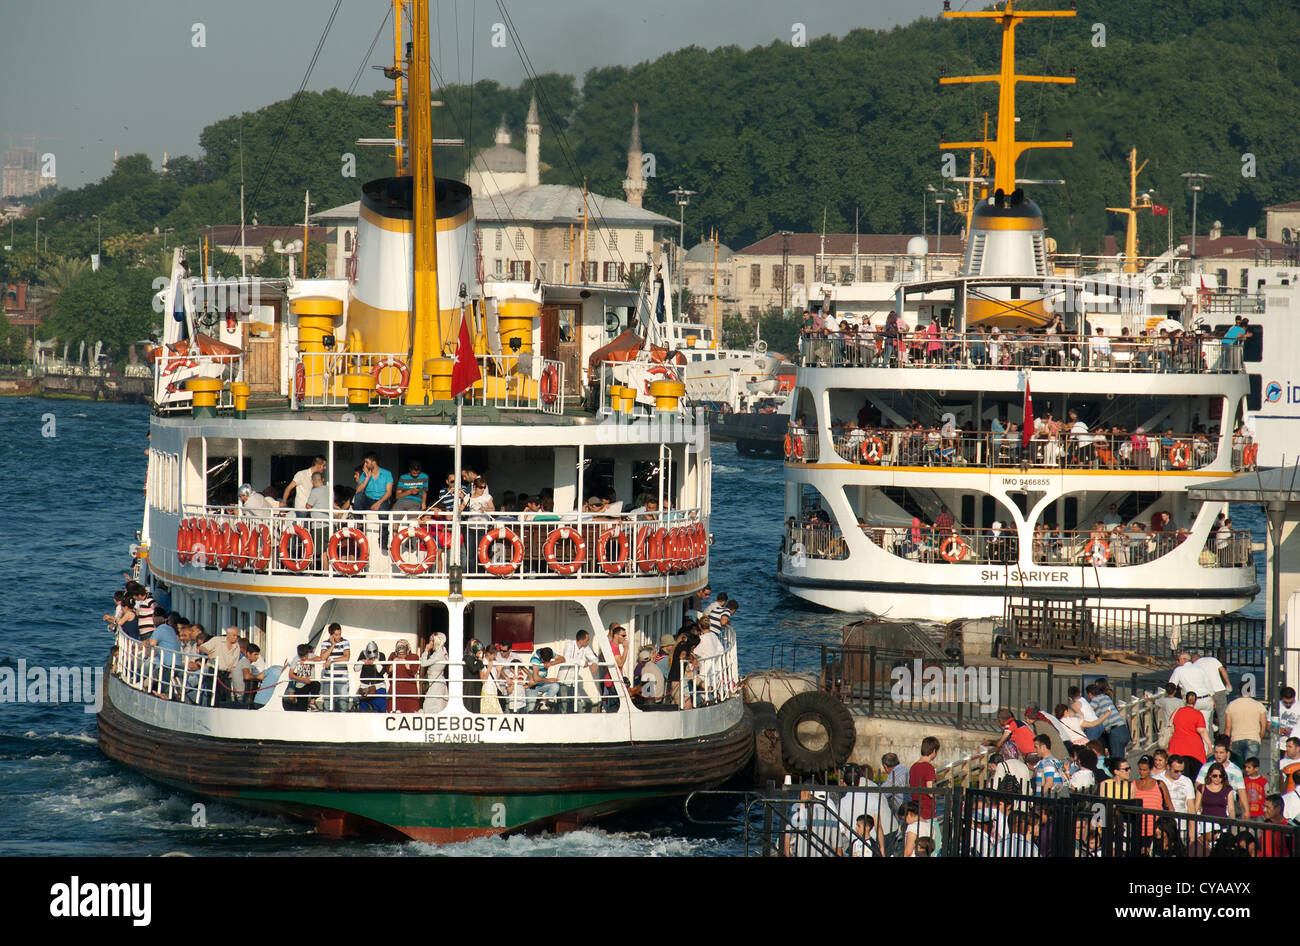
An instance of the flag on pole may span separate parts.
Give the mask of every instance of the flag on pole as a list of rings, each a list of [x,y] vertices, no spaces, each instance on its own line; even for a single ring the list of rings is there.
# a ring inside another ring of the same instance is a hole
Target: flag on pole
[[[1026,378],[1024,405],[1022,439],[1022,447],[1028,448],[1034,432],[1034,417],[1032,404],[1032,400],[1028,378]]]
[[[1153,215],[1158,215],[1169,216],[1169,207],[1157,204],[1152,204],[1151,207]]]
[[[456,352],[453,358],[453,366],[451,378],[451,394],[455,398],[481,380],[481,374],[474,352],[467,319],[462,315]]]

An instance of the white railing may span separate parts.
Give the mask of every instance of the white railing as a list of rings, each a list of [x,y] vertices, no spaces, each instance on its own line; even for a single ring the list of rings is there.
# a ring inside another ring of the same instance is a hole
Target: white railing
[[[198,377],[222,380],[222,389],[217,395],[217,409],[227,409],[234,405],[229,384],[243,380],[243,353],[213,355],[193,354],[179,354],[164,350],[153,364],[153,403],[159,412],[191,410],[192,397],[184,382]]]
[[[410,385],[426,385],[419,366],[412,366],[408,352],[298,352],[293,359],[292,405],[296,407],[347,409],[349,401],[345,380],[348,375],[369,375],[376,386],[368,391],[367,406],[381,408],[403,402]],[[481,379],[465,392],[465,403],[514,410],[534,410],[557,415],[563,413],[565,373],[562,362],[532,355],[476,355]]]
[[[721,640],[722,650],[713,656],[699,657],[692,653],[683,659],[680,671],[681,683],[675,704],[680,709],[691,709],[722,702],[737,695],[741,687],[738,669],[738,651],[733,634],[728,627],[714,632]]]
[[[118,650],[113,666],[113,673],[126,684],[134,689],[167,699],[200,705],[213,706],[217,698],[217,676],[215,660],[204,654],[192,651],[164,649],[130,637],[119,631],[116,642]]]
[[[251,510],[222,507],[185,507],[174,546],[180,567],[283,575],[447,578],[453,534],[450,515],[442,511],[333,510],[314,518],[288,510]],[[461,559],[466,577],[506,580],[513,578],[646,578],[687,573],[707,563],[707,519],[697,509],[647,513],[464,513],[461,522]]]
[[[368,392],[368,405],[372,407],[387,407],[402,401],[410,381],[409,353],[404,352],[298,352],[293,359],[292,372],[291,403],[295,407],[347,408],[348,392],[344,386],[345,377],[351,375],[367,375],[374,379],[376,387]]]
[[[558,415],[563,413],[565,398],[565,367],[563,362],[529,355],[477,355],[481,380],[466,392],[465,404],[478,404],[513,410],[537,410],[543,413]]]

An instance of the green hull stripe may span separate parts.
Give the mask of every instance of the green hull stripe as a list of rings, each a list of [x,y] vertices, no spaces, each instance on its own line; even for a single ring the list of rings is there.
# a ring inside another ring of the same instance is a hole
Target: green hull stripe
[[[243,790],[232,795],[240,800],[265,802],[277,807],[301,812],[316,809],[329,809],[345,812],[391,827],[459,831],[510,831],[572,813],[597,814],[646,803],[680,793],[643,791],[481,795],[427,793],[283,791]]]

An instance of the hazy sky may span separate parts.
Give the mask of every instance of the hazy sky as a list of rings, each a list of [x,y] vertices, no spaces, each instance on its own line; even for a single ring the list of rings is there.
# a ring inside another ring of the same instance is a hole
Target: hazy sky
[[[335,0],[0,0],[0,146],[23,145],[35,134],[39,151],[55,154],[59,185],[77,187],[101,178],[111,169],[113,152],[146,152],[158,165],[164,153],[198,155],[198,133],[210,122],[288,97],[297,91]],[[803,23],[809,38],[863,27],[886,28],[940,12],[938,0],[508,0],[504,3],[536,72],[582,73],[594,66],[637,63],[687,45],[752,47],[791,38],[794,23]],[[492,46],[494,25],[503,21],[496,0],[430,0],[435,52],[442,75],[449,83],[491,78],[514,87],[524,76],[517,49]],[[385,0],[344,0],[307,87],[348,89],[389,6]],[[392,33],[386,29],[366,64],[357,92],[371,92],[386,82],[370,65],[391,62]],[[196,48],[194,24],[203,24],[205,45]]]

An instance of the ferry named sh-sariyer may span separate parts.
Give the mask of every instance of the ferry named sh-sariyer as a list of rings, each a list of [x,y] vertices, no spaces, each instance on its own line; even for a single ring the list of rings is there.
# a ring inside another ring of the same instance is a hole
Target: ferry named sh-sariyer
[[[686,599],[702,590],[707,577],[711,464],[706,426],[692,422],[671,364],[644,387],[609,386],[596,413],[581,410],[562,361],[546,356],[544,341],[556,332],[547,292],[565,292],[585,324],[605,325],[600,296],[531,282],[479,283],[470,188],[433,176],[426,0],[412,0],[409,58],[398,64],[395,102],[410,120],[408,149],[398,142],[398,175],[364,184],[351,278],[239,282],[235,290],[259,294],[249,306],[212,309],[210,276],[178,251],[173,279],[163,295],[167,334],[156,356],[145,518],[139,545],[142,581],[169,588],[171,607],[212,633],[256,644],[268,670],[239,705],[220,647],[200,653],[189,640],[167,647],[120,632],[97,732],[104,754],[169,786],[314,821],[323,833],[378,832],[437,842],[578,822],[601,814],[721,784],[749,762],[753,735],[739,695],[735,640],[728,634],[678,661],[677,681],[662,700],[629,687],[642,651],[677,650]],[[293,478],[297,495],[279,509],[253,487]],[[465,496],[458,486],[467,470],[477,474]],[[368,497],[353,506],[347,486]]]
[[[803,336],[786,453],[785,524],[777,575],[791,593],[823,606],[908,621],[1001,615],[1007,596],[1070,599],[1188,614],[1234,611],[1258,593],[1250,534],[1227,518],[1226,504],[1193,504],[1185,494],[1190,486],[1255,468],[1265,454],[1275,463],[1284,430],[1260,399],[1261,383],[1285,373],[1299,353],[1293,324],[1300,272],[1261,273],[1258,293],[1213,293],[1200,273],[1173,271],[1167,261],[1139,272],[1131,212],[1129,259],[1124,273],[1067,274],[1052,258],[1041,212],[1022,189],[1015,172],[1016,158],[1032,147],[1069,147],[1071,143],[1016,140],[1015,84],[1024,81],[1074,81],[1015,73],[1014,28],[1028,18],[1074,15],[1070,12],[1018,11],[1011,2],[1000,9],[944,16],[992,19],[1003,31],[1001,74],[941,79],[941,83],[998,82],[999,96],[995,138],[941,146],[985,151],[993,161],[992,176],[971,178],[986,189],[972,208],[960,274],[875,285],[813,286],[813,310],[831,323]]]

